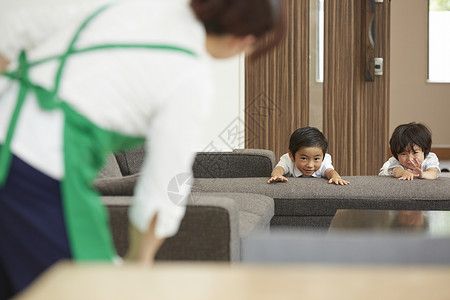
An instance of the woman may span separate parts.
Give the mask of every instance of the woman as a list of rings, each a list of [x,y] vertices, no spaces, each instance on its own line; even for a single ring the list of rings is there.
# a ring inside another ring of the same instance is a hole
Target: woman
[[[7,64],[0,81],[0,299],[8,298],[23,289],[44,270],[60,259],[89,260],[114,260],[116,255],[108,228],[105,210],[91,184],[109,153],[133,147],[146,141],[147,154],[129,215],[131,232],[129,259],[150,263],[163,240],[176,233],[186,208],[171,203],[167,191],[168,182],[177,174],[191,172],[197,138],[203,126],[212,96],[211,77],[207,65],[207,57],[227,58],[249,49],[260,38],[276,28],[281,22],[279,0],[206,0],[178,1],[126,1],[105,5],[99,2],[75,2],[71,5],[54,5],[49,9],[28,7],[2,17],[0,49],[0,73]],[[268,49],[256,48],[259,53]]]

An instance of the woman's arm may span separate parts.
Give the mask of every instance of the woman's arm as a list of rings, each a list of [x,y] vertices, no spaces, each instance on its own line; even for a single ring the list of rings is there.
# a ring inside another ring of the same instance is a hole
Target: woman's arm
[[[192,166],[201,133],[204,129],[208,104],[212,94],[210,77],[206,77],[206,65],[200,64],[185,63],[192,67],[190,72],[179,72],[179,77],[174,76],[169,84],[161,89],[165,101],[156,109],[148,122],[146,152],[141,174],[135,190],[134,200],[129,213],[131,225],[130,253],[128,257],[147,263],[152,261],[154,256],[164,240],[176,234],[185,212],[186,203],[190,201],[190,190],[192,182]]]
[[[144,232],[140,232],[134,225],[130,223],[129,230],[129,244],[130,246],[127,253],[125,257],[127,260],[134,261],[149,265],[153,264],[154,258],[158,250],[164,241],[164,238],[158,238],[155,234],[155,227],[157,218],[157,214],[151,222],[148,230]]]

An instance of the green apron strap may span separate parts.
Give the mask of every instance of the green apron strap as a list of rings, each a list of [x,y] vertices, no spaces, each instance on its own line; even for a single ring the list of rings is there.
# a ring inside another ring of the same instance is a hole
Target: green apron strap
[[[196,53],[190,50],[183,48],[171,45],[157,44],[104,44],[100,45],[92,46],[91,47],[74,50],[74,54],[82,53],[92,51],[106,49],[131,49],[129,48],[136,49],[152,49],[157,50],[170,51],[181,52],[193,56],[197,56]]]
[[[75,46],[76,41],[77,41],[79,36],[84,29],[93,19],[107,8],[109,7],[109,5],[105,5],[96,11],[85,20],[77,31],[70,44],[67,50],[60,58],[60,65],[56,74],[55,83],[53,90],[54,95],[58,94],[58,91],[61,78],[64,67],[67,59],[73,51]]]

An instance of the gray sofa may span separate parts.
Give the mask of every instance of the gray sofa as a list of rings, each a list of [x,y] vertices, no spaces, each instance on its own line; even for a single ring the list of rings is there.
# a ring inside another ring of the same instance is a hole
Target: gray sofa
[[[383,209],[406,210],[450,210],[450,178],[441,177],[436,180],[426,180],[400,181],[391,177],[369,176],[350,176],[346,177],[350,182],[349,186],[338,186],[330,184],[324,179],[292,178],[286,183],[267,184],[267,178],[247,178],[237,179],[233,178],[219,179],[199,179],[195,181],[194,187],[196,191],[221,192],[233,191],[238,192],[259,193],[273,198],[275,202],[275,215],[271,222],[271,227],[283,227],[324,228],[328,227],[337,209]]]
[[[450,210],[450,178],[443,176],[435,180],[400,181],[391,177],[369,176],[344,176],[351,184],[347,186],[338,186],[328,183],[326,179],[308,178],[289,178],[289,182],[266,184],[275,163],[275,158],[273,152],[266,150],[245,149],[222,153],[198,153],[193,167],[195,179],[192,189],[194,195],[205,195],[205,199],[217,197],[226,197],[231,206],[235,205],[240,219],[229,216],[228,220],[236,222],[240,228],[238,242],[259,228],[266,229],[265,223],[270,216],[269,210],[256,208],[261,203],[259,199],[274,200],[274,214],[270,221],[270,228],[289,227],[299,229],[327,229],[337,209],[384,209],[407,210]],[[111,177],[105,183],[100,179],[95,186],[105,195],[115,195],[132,194],[138,173],[119,178],[120,184],[111,184]],[[231,260],[240,258],[239,247],[232,242],[229,248]],[[244,230],[245,222],[263,215],[260,220],[249,225],[250,230]],[[217,198],[214,208],[226,202],[222,198]],[[186,223],[189,219],[189,209],[201,209],[194,205],[188,207]],[[195,230],[200,230],[207,223],[203,223]],[[179,246],[182,247],[184,241],[180,240]],[[251,219],[246,213],[253,214]],[[122,159],[118,154],[116,160]],[[132,158],[133,165],[137,160]],[[231,226],[224,231],[232,230]],[[196,232],[190,232],[192,236]],[[175,252],[180,250],[176,247]],[[138,156],[142,157],[142,152]]]
[[[274,203],[272,198],[258,194],[229,192],[223,193],[195,192],[194,189],[189,198],[185,216],[176,235],[166,240],[156,256],[156,260],[196,260],[219,261],[239,261],[241,257],[241,240],[255,232],[268,232],[271,220],[274,214]],[[102,196],[102,200],[109,211],[111,229],[115,245],[119,255],[125,255],[128,245],[128,209],[131,203],[135,183],[139,176],[140,167],[144,156],[143,147],[130,151],[117,153],[111,156],[94,185]],[[256,160],[266,159],[259,155],[250,153],[227,159],[228,153],[211,157],[207,154],[199,153],[194,167],[195,175],[200,177],[229,176],[239,168],[232,165],[237,162],[240,167],[246,164],[246,158],[252,157]],[[260,176],[269,170],[249,169],[248,176]],[[229,164],[226,168],[222,167],[224,163]]]
[[[299,229],[324,229],[328,228],[337,209],[382,209],[405,210],[450,210],[450,176],[443,172],[440,178],[433,180],[427,180],[401,181],[392,177],[372,176],[343,176],[351,183],[346,186],[339,186],[328,183],[326,179],[310,178],[289,178],[289,182],[266,184],[271,172],[266,172],[263,177],[232,178],[240,176],[225,176],[226,178],[196,178],[193,189],[198,192],[226,192],[251,193],[264,195],[273,198],[275,202],[275,214],[271,221],[271,228],[292,227]],[[258,169],[273,169],[275,165],[275,160],[273,152],[266,150],[260,150],[254,153],[267,159],[259,159]],[[227,157],[240,156],[251,150],[235,150],[231,156],[227,153]],[[203,160],[207,160],[208,154],[204,154]],[[215,156],[220,154],[209,153],[209,156]]]

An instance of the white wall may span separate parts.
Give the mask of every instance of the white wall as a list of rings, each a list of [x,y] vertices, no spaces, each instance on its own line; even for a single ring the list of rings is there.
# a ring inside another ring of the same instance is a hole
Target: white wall
[[[433,83],[427,82],[427,23],[428,1],[420,0],[396,0],[391,2],[391,70],[390,93],[390,132],[392,133],[396,126],[413,121],[422,122],[429,126],[433,134],[433,147],[450,147],[449,119],[450,115],[450,83]],[[450,38],[450,34],[441,38]]]
[[[240,56],[231,59],[211,61],[215,85],[215,99],[210,120],[203,134],[200,145],[198,147],[198,151],[231,151],[236,148],[244,148],[245,129],[244,124],[245,120],[244,101],[245,97],[244,56]]]

